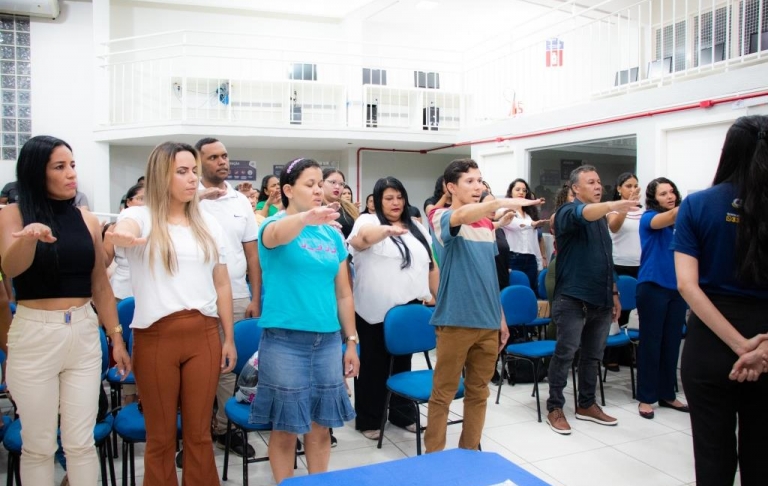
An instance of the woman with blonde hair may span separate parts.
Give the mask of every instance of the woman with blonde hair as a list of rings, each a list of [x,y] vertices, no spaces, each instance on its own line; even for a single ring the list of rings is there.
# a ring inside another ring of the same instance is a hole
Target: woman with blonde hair
[[[177,430],[176,421],[177,409],[180,404],[184,445],[183,474],[198,484],[219,484],[214,459],[210,431],[213,402],[219,375],[231,371],[236,361],[233,333],[233,316],[231,288],[224,257],[224,240],[221,228],[213,218],[200,210],[197,194],[200,162],[198,154],[192,146],[183,143],[165,142],[155,148],[149,158],[146,173],[145,206],[131,207],[123,211],[110,235],[114,244],[124,248],[131,270],[131,280],[136,306],[132,327],[134,331],[133,364],[137,385],[142,391],[141,401],[146,422],[147,440],[145,455],[145,485],[177,485],[174,460]],[[224,329],[224,343],[219,338],[218,318]]]
[[[345,186],[346,187],[344,174],[338,169],[331,167],[323,169],[323,192],[325,204],[339,203],[339,217],[337,221],[341,226],[341,231],[345,238],[349,237],[355,222],[359,215],[359,210],[354,203],[341,197]]]

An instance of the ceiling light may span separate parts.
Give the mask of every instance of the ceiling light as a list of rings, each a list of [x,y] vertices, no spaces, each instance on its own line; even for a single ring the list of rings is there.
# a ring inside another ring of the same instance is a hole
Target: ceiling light
[[[416,4],[416,8],[419,10],[432,10],[438,7],[439,6],[439,2],[431,0],[421,0]]]

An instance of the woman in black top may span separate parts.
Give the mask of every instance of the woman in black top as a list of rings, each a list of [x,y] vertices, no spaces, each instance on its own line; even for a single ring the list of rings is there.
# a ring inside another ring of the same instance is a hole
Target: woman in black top
[[[21,435],[24,449],[21,459],[21,475],[25,484],[45,486],[53,484],[54,454],[57,448],[57,425],[61,430],[61,437],[68,464],[68,476],[72,484],[91,486],[97,484],[98,464],[93,435],[98,407],[102,355],[97,320],[91,302],[95,304],[113,345],[113,355],[120,371],[125,376],[130,370],[130,364],[118,322],[114,297],[107,277],[99,221],[86,209],[76,207],[77,179],[71,147],[63,141],[49,136],[37,136],[29,140],[20,151],[17,167],[20,201],[0,212],[0,252],[4,273],[13,279],[18,305],[8,336],[9,351],[7,381],[23,424]]]

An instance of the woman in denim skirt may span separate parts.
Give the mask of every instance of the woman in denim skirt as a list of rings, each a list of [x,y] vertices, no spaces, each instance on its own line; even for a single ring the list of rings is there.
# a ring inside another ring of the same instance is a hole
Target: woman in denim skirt
[[[356,416],[344,387],[344,378],[357,376],[359,367],[356,345],[354,307],[346,260],[348,254],[341,234],[329,224],[339,217],[338,204],[323,206],[323,175],[317,162],[310,159],[297,159],[288,164],[280,177],[282,203],[286,210],[267,219],[260,227],[259,250],[265,293],[260,325],[263,329],[259,352],[259,380],[256,396],[251,406],[251,423],[272,425],[269,446],[270,463],[276,483],[292,476],[297,435],[303,434],[309,474],[327,472],[331,446],[329,428],[341,426]],[[350,342],[343,357],[341,349],[342,337]]]

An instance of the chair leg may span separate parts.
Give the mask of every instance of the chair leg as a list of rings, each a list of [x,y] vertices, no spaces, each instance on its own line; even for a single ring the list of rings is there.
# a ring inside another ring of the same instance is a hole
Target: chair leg
[[[541,409],[539,396],[538,379],[538,367],[541,360],[538,359],[533,361],[534,381],[534,392],[536,400],[537,406],[538,422],[540,423],[542,421],[541,414]]]
[[[110,382],[110,393],[111,409],[114,410],[118,407],[117,401],[116,391],[114,387]],[[118,447],[117,440],[118,442],[118,436],[117,432],[113,430],[112,433],[112,441],[114,453],[115,458],[119,456],[117,451]],[[116,412],[113,412],[113,415],[116,415]]]
[[[416,420],[417,429],[416,430],[416,442],[417,456],[420,456],[422,454],[421,439],[420,413],[418,413],[418,404],[416,404],[417,409]]]
[[[630,366],[631,381],[632,397],[634,399],[636,399],[635,377],[635,373],[634,366]],[[675,382],[675,387],[677,387],[677,382]]]
[[[105,485],[107,484],[107,478],[106,455],[106,447],[104,442],[97,447],[97,452],[99,460],[102,484]],[[107,437],[107,442],[109,439]]]
[[[239,429],[238,431],[241,435],[242,443],[244,444],[243,469],[243,485],[248,486],[248,450],[247,435],[245,429]]]
[[[577,391],[576,376],[575,359],[574,357],[574,361],[572,364],[572,382],[574,398],[574,402],[576,403],[578,398]]]
[[[598,360],[598,381],[600,386],[601,404],[604,408],[605,404],[604,386],[603,381],[600,377],[601,375],[601,369],[602,367],[600,362]]]
[[[6,486],[13,486],[14,478],[15,478],[16,468],[21,466],[17,463],[18,459],[16,455],[9,452],[8,460],[7,465],[7,473]]]
[[[392,392],[388,389],[386,395],[380,428],[380,433],[377,446],[378,450],[382,448],[384,431],[388,414],[388,410]]]
[[[128,457],[129,459],[128,450],[128,443],[124,440],[122,444],[122,453],[123,457],[122,466],[122,486],[128,486]]]
[[[228,467],[229,453],[231,442],[231,436],[232,432],[231,427],[231,423],[228,419],[226,428],[225,445],[224,457],[224,461],[222,473],[222,480],[227,482],[228,478]]]
[[[496,404],[499,404],[500,398],[501,389],[504,381],[504,376],[506,365],[506,353],[502,350],[497,361],[501,363],[501,370],[499,374],[499,382],[497,391]]]
[[[110,478],[110,482],[111,486],[116,486],[116,477],[114,465],[114,456],[109,438],[105,442],[108,461]]]
[[[131,482],[131,486],[136,486],[135,460],[135,452],[134,445],[132,442],[129,446],[130,462],[130,470]]]

